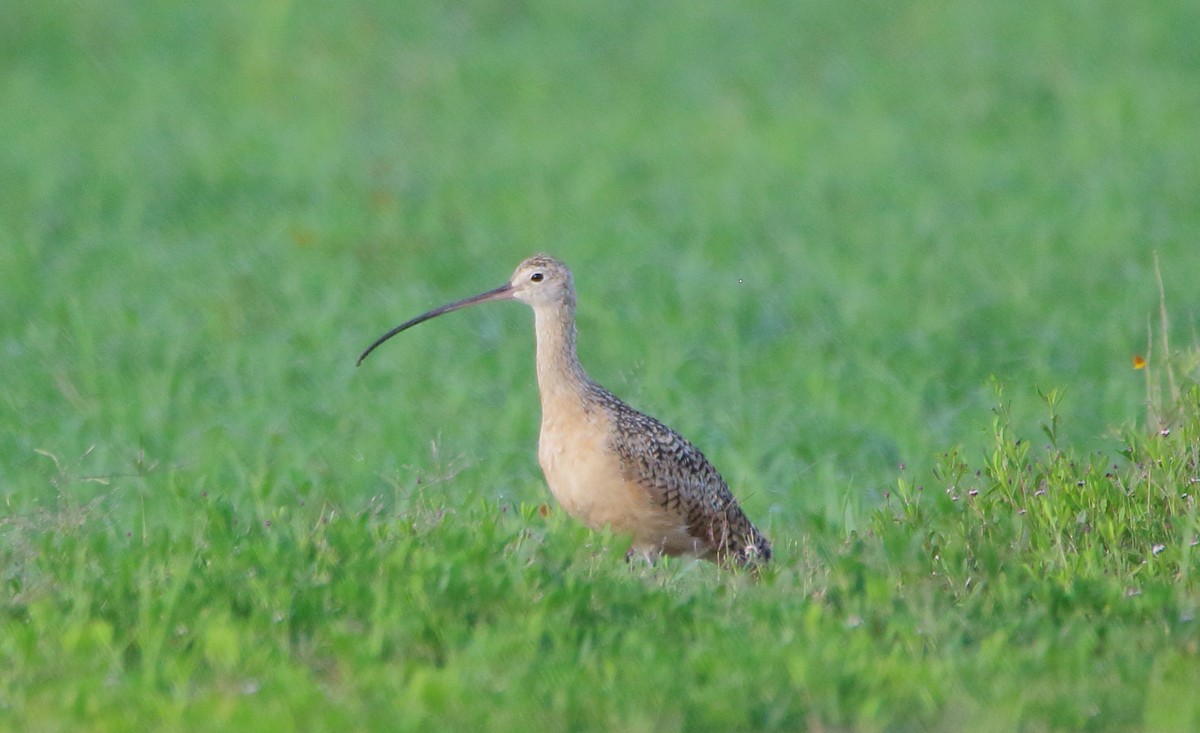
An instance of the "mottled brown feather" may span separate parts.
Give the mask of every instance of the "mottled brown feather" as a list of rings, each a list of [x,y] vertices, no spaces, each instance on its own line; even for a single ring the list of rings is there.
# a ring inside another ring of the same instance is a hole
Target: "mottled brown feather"
[[[611,435],[611,447],[620,457],[625,478],[644,487],[663,508],[676,512],[686,523],[689,534],[706,545],[718,561],[730,560],[739,564],[770,561],[771,545],[745,515],[720,473],[692,443],[658,420],[634,409],[595,383],[591,383],[587,391],[589,398],[609,413],[615,428]]]

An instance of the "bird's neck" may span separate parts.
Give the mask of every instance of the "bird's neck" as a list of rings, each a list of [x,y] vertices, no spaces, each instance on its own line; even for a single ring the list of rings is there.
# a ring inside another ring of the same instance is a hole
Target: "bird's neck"
[[[550,403],[566,398],[579,399],[586,391],[586,387],[590,380],[578,359],[576,345],[576,330],[573,303],[567,302],[555,307],[535,308],[536,356],[536,368],[543,409]]]

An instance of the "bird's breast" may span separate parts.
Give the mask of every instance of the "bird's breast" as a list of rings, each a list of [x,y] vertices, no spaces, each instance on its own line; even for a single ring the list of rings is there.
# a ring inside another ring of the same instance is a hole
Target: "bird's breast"
[[[608,422],[602,414],[573,411],[565,415],[563,410],[553,410],[544,415],[539,440],[539,461],[551,492],[566,512],[594,529],[602,526],[599,516],[606,513],[605,507],[616,499],[610,495],[622,484],[619,459],[608,447]]]
[[[612,420],[603,409],[568,406],[544,411],[539,442],[539,461],[551,492],[566,512],[589,527],[598,530],[608,525],[615,531],[639,536],[648,532],[657,533],[664,517],[662,509],[652,501],[649,492],[635,482],[627,479],[620,458],[611,446]]]

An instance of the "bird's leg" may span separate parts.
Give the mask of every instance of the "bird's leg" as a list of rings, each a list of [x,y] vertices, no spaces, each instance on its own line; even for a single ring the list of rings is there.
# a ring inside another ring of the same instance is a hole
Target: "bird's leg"
[[[626,563],[632,566],[635,561],[643,561],[649,566],[655,565],[658,559],[662,555],[661,549],[650,547],[639,547],[635,545],[631,545],[625,556]]]

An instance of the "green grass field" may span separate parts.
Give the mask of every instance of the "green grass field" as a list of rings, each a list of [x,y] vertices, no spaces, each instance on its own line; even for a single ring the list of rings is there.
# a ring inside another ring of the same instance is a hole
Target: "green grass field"
[[[1200,724],[1197,315],[1200,310],[1200,9],[1193,2],[762,2],[170,3],[56,1],[5,5],[0,50],[0,731],[438,730],[1197,731]],[[501,284],[521,258],[541,250],[565,259],[577,274],[581,358],[598,381],[699,444],[775,543],[776,562],[758,579],[686,559],[628,568],[625,537],[591,534],[553,506],[536,463],[538,407],[530,313],[511,303],[458,313],[399,336],[356,370],[356,354],[382,331],[430,307]]]

